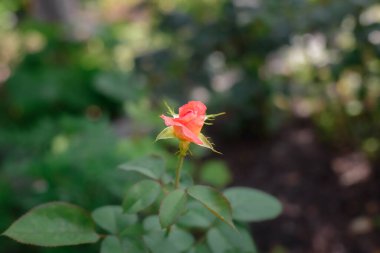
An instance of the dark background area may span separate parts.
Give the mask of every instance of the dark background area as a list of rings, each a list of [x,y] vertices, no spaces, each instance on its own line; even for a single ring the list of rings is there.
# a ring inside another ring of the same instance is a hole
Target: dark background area
[[[68,201],[92,209],[101,205],[119,203],[124,181],[115,169],[118,164],[153,152],[161,154],[169,159],[171,147],[164,143],[154,143],[155,135],[164,127],[159,115],[165,111],[163,100],[176,107],[190,100],[202,100],[208,107],[208,113],[227,112],[204,130],[224,155],[220,156],[195,148],[193,162],[187,165],[196,167],[210,160],[222,160],[232,172],[232,185],[251,186],[268,192],[279,198],[284,206],[284,213],[276,220],[251,224],[252,234],[260,252],[329,252],[378,253],[380,248],[380,5],[374,0],[234,0],[174,1],[162,0],[149,1],[139,0],[1,0],[0,5],[0,231],[4,231],[15,219],[34,206],[52,200]],[[96,246],[48,249],[25,246],[0,237],[0,252],[96,252]]]

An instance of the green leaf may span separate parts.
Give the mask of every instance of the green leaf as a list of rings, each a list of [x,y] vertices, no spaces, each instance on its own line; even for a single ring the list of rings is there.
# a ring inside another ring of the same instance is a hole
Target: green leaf
[[[231,207],[229,201],[220,193],[214,189],[210,187],[206,186],[197,185],[188,188],[187,191],[189,195],[198,201],[202,204],[211,212],[217,217],[221,220],[225,222],[229,225],[234,228],[234,225],[232,220]]]
[[[168,127],[161,131],[156,138],[156,141],[163,139],[177,138],[176,137],[174,134],[174,131],[172,126],[171,126],[169,127]]]
[[[210,248],[213,253],[230,252],[237,252],[252,253],[257,252],[256,248],[252,240],[250,233],[246,229],[239,227],[235,230],[234,230],[227,226],[223,224],[219,224],[219,225],[209,230],[207,234],[207,242]]]
[[[112,236],[107,236],[102,242],[100,250],[100,253],[143,253],[147,252],[142,244],[142,241],[134,239],[124,238],[120,239],[120,237]]]
[[[166,228],[175,223],[175,222],[181,214],[185,208],[186,207],[187,197],[186,192],[182,189],[178,189],[169,193],[163,200],[160,207],[159,214],[159,218],[162,228]]]
[[[213,253],[224,253],[228,251],[233,249],[233,246],[228,243],[220,232],[215,228],[211,228],[207,233],[207,242]]]
[[[212,161],[210,161],[204,164],[201,170],[200,177],[203,182],[213,185],[213,186],[222,188],[223,187],[230,183],[232,179],[231,174],[228,168],[224,162],[216,160]]]
[[[140,222],[136,223],[126,227],[123,231],[118,234],[118,236],[123,237],[127,237],[134,238],[141,237],[143,233],[144,235],[144,230],[143,225]]]
[[[155,232],[151,232],[148,234],[143,236],[143,240],[146,246],[149,248],[150,252],[155,253],[169,252],[172,253],[177,253],[181,252],[177,250],[174,246],[173,242],[172,242],[165,237],[165,233],[161,231],[153,231]]]
[[[121,232],[130,225],[134,224],[137,220],[137,216],[134,214],[124,214],[123,209],[119,206],[105,206],[98,208],[92,212],[92,216],[95,221],[99,226],[108,231],[114,234],[117,234]]]
[[[262,221],[272,219],[278,216],[282,211],[282,205],[277,199],[270,195],[264,192],[255,189],[243,187],[234,187],[228,189],[224,191],[225,196],[230,200],[233,212],[233,218],[239,221],[247,222],[258,221]]]
[[[193,244],[194,243],[194,239],[192,235],[188,232],[182,229],[181,229],[174,227],[170,233],[168,237],[168,239],[174,246],[174,248],[181,252],[182,252],[189,249]]]
[[[143,239],[148,248],[154,253],[161,253],[165,252],[176,253],[182,252],[189,249],[194,243],[194,239],[192,235],[184,230],[174,227],[167,237],[164,231],[155,231],[148,234],[143,237]]]
[[[148,251],[141,238],[140,237],[138,238],[124,238],[123,241],[123,247],[127,249],[127,253],[148,253]]]
[[[215,220],[215,216],[202,206],[203,205],[196,201],[190,201],[187,205],[187,211],[183,216],[178,219],[178,224],[179,224],[184,227],[191,228],[206,228],[210,227]]]
[[[123,203],[123,208],[124,212],[129,213],[135,213],[141,211],[149,206],[155,201],[158,196],[160,192],[160,186],[157,182],[150,180],[142,180],[129,188],[125,196]]]
[[[127,253],[127,250],[125,250],[122,244],[118,238],[114,236],[107,236],[102,242],[101,246],[100,253]]]
[[[156,179],[156,180],[160,179],[165,170],[165,165],[164,161],[161,157],[155,156],[150,156],[146,157],[136,160],[120,165],[119,168],[126,171],[131,171],[136,172],[142,175],[152,179]]]
[[[210,249],[209,249],[207,245],[203,244],[197,244],[195,245],[190,249],[188,253],[212,253]]]
[[[13,223],[3,234],[21,243],[30,244],[40,246],[58,246],[75,245],[89,243],[95,243],[99,238],[95,231],[95,226],[89,214],[84,210],[79,207],[67,203],[59,202],[54,202],[42,205],[41,205],[33,209]]]
[[[161,231],[162,229],[159,221],[159,217],[156,215],[152,215],[147,217],[146,217],[143,222],[143,224],[144,230],[149,231]]]

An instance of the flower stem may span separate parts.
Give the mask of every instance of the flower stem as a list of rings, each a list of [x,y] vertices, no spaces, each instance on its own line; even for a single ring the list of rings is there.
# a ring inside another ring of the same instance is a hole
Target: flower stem
[[[187,154],[188,148],[189,150],[189,145],[190,143],[185,141],[181,141],[179,145],[179,158],[178,165],[176,170],[175,187],[177,190],[179,187],[181,171],[183,166],[184,159]]]
[[[179,155],[179,159],[178,166],[176,170],[175,187],[177,190],[179,187],[180,177],[183,164],[183,162],[185,157],[186,156],[180,153]]]
[[[165,236],[166,237],[168,237],[171,231],[172,226],[170,226],[166,229]]]

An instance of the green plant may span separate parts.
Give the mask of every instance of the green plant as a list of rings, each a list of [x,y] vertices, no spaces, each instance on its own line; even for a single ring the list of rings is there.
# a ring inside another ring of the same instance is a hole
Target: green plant
[[[195,184],[190,176],[181,173],[184,160],[189,152],[190,142],[210,149],[216,152],[211,143],[200,131],[205,123],[221,114],[205,115],[206,107],[198,101],[192,101],[180,108],[178,116],[173,110],[169,110],[173,117],[161,116],[168,127],[159,134],[157,139],[177,138],[179,140],[178,165],[174,174],[165,169],[165,162],[161,157],[153,155],[148,156],[120,165],[119,169],[129,174],[135,181],[127,188],[121,205],[110,205],[97,208],[90,214],[80,207],[62,202],[53,202],[41,205],[33,209],[12,224],[3,234],[19,242],[33,245],[50,247],[94,243],[101,240],[101,253],[142,252],[211,252],[215,253],[228,252],[256,252],[256,248],[247,228],[247,222],[267,220],[275,217],[281,213],[281,204],[273,197],[258,190],[242,187],[232,187],[221,192],[209,186]]]

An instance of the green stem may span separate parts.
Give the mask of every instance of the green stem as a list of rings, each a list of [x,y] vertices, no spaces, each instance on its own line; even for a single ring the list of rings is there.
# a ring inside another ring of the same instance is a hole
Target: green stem
[[[176,170],[175,187],[177,189],[179,188],[180,178],[182,168],[183,164],[183,163],[185,156],[184,154],[180,153],[179,155],[179,159],[178,166]]]
[[[171,227],[173,226],[169,226],[166,230],[165,235],[165,237],[168,237],[171,231]]]
[[[186,156],[189,148],[190,142],[185,141],[181,141],[179,144],[179,160],[178,165],[176,170],[175,187],[177,189],[179,188],[180,178],[182,168],[185,156]]]

